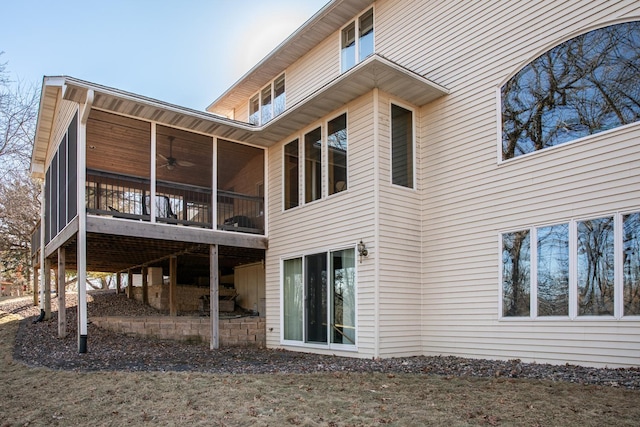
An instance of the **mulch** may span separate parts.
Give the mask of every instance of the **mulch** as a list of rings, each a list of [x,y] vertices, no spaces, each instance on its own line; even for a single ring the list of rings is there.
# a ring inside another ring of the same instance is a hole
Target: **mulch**
[[[365,359],[328,356],[282,350],[251,347],[230,347],[211,351],[208,345],[134,337],[116,333],[88,324],[88,353],[77,353],[77,301],[74,293],[66,296],[67,338],[58,338],[57,313],[57,300],[52,297],[52,317],[50,321],[33,323],[39,315],[39,307],[34,307],[32,298],[12,299],[0,302],[0,311],[22,316],[16,337],[14,358],[28,366],[73,371],[176,371],[204,372],[222,374],[292,374],[346,372],[401,374],[426,374],[450,377],[514,378],[557,381],[634,389],[640,389],[640,368],[602,369],[570,365],[523,363],[519,360],[500,361],[443,356],[426,356],[380,359]],[[88,299],[88,317],[114,315],[144,316],[161,314],[156,310],[111,291],[90,292]]]

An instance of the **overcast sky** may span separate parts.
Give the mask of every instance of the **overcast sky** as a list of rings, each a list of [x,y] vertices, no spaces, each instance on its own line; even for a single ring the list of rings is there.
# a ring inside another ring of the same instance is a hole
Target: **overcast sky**
[[[202,111],[275,47],[323,7],[329,0],[69,0],[0,0],[3,19],[0,25],[0,62],[6,63],[10,79],[40,86],[44,75],[66,75]]]

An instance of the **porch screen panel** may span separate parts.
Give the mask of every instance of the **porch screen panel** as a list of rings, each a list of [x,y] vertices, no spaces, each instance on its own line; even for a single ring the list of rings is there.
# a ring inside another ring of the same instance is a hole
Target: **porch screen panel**
[[[331,252],[331,282],[332,286],[331,339],[332,343],[355,345],[356,341],[355,314],[355,252],[353,249]]]
[[[283,336],[285,340],[303,341],[303,290],[302,261],[301,257],[295,259],[285,260],[283,264],[283,328],[284,326]]]
[[[51,210],[51,239],[57,235],[59,229],[58,218],[58,203],[61,201],[58,199],[59,193],[59,167],[58,169],[59,152],[56,152],[52,161],[51,166],[51,199],[52,203]]]
[[[77,214],[77,112],[68,129],[68,134],[67,138],[68,142],[68,161],[67,163],[68,175],[67,210],[68,220],[73,219]]]
[[[322,135],[321,128],[318,128],[305,135],[304,145],[305,155],[305,202],[311,202],[321,198],[322,190],[322,172],[321,155]]]
[[[67,148],[68,138],[66,134],[59,147],[59,187],[58,194],[59,192],[58,209],[58,233],[65,227],[68,222],[67,213],[67,198],[68,194],[67,187]]]
[[[49,243],[51,239],[51,199],[51,167],[49,167],[45,174],[44,196],[45,208],[44,214],[45,215],[43,227],[44,227],[45,244]]]
[[[321,253],[305,257],[305,286],[306,342],[327,343],[327,253]]]

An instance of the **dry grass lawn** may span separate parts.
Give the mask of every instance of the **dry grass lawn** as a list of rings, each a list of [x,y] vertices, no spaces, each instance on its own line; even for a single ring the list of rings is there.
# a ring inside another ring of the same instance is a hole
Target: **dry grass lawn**
[[[153,372],[127,373],[99,372],[71,372],[29,368],[13,360],[12,353],[19,317],[0,312],[0,426],[73,426],[77,425],[110,426],[134,425],[203,426],[366,426],[377,425],[420,426],[424,425],[461,426],[469,425],[566,426],[640,425],[640,392],[615,388],[520,380],[448,378],[423,375],[356,374],[262,375],[220,375],[199,373]]]

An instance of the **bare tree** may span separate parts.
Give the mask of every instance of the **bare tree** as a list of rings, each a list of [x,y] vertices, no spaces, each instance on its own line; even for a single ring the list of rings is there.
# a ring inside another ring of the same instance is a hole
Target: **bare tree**
[[[36,124],[39,95],[35,87],[26,87],[20,84],[11,82],[6,71],[6,63],[0,63],[0,264],[4,274],[15,279],[16,272],[28,270],[30,255],[30,236],[39,216],[40,204],[38,197],[39,187],[30,177],[28,171],[30,156],[33,144]]]

